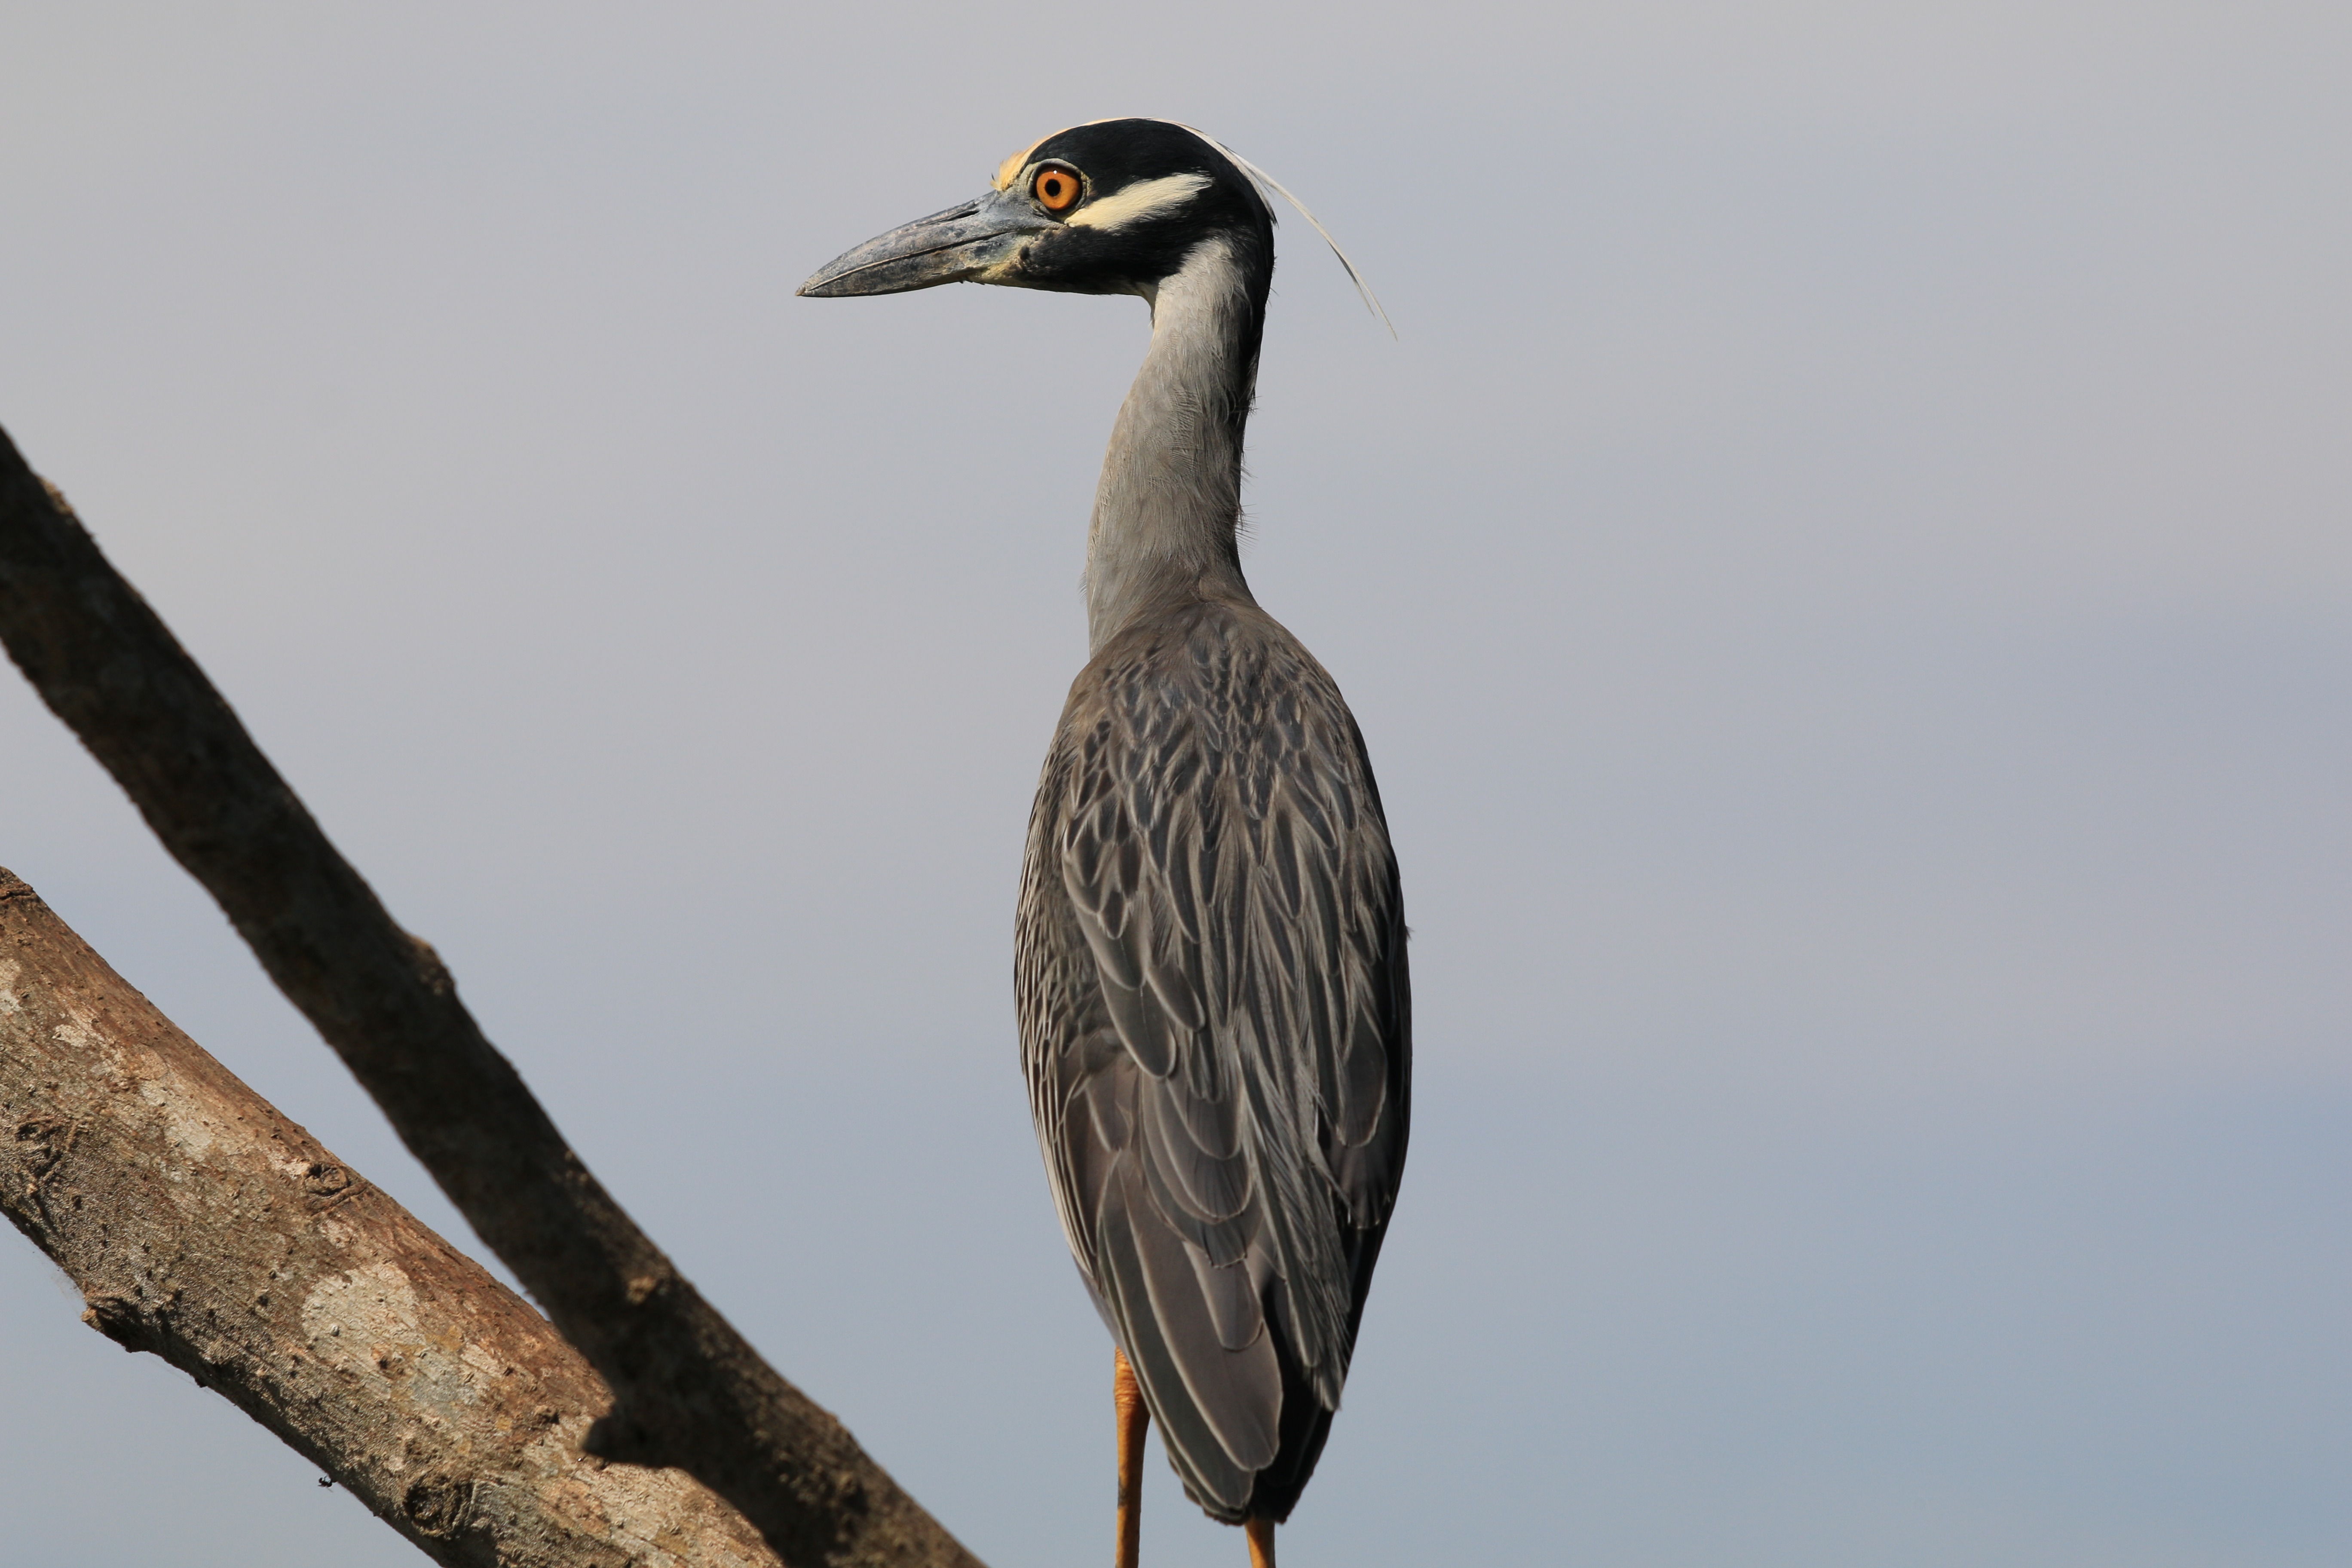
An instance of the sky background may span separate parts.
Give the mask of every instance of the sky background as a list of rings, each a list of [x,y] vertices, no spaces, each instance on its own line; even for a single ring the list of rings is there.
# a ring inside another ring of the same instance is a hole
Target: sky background
[[[1014,1061],[1010,920],[1029,792],[1085,634],[1076,584],[1098,453],[1149,331],[1140,302],[958,288],[887,300],[797,300],[794,285],[849,245],[977,193],[1003,155],[1076,120],[1147,112],[1202,124],[1298,190],[1349,247],[1398,323],[1391,342],[1302,222],[1286,221],[1251,447],[1252,584],[1343,682],[1379,766],[1414,925],[1419,1056],[1413,1155],[1341,1418],[1283,1547],[1286,1565],[1471,1562],[1624,1568],[2335,1568],[2352,1549],[2352,12],[2339,4],[766,5],[33,4],[0,16],[0,419],[195,654],[396,917],[430,941],[586,1159],[708,1295],[992,1563],[1097,1562],[1112,1529],[1108,1351],[1052,1218]],[[0,1506],[12,1559],[72,1568],[421,1559],[217,1396],[80,1327],[73,1291],[13,1232],[0,1239]],[[438,1226],[472,1240],[343,1073],[71,738],[11,675],[0,684],[0,859],[252,1086]],[[1154,1568],[1243,1561],[1153,1460],[1145,1540]]]

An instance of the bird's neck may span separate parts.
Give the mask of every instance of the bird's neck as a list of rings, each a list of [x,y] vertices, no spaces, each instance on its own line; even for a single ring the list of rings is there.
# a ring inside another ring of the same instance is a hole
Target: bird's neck
[[[1149,353],[1118,417],[1101,476],[1089,530],[1086,585],[1091,644],[1096,650],[1140,616],[1174,604],[1211,598],[1252,602],[1239,563],[1240,487],[1244,428],[1253,395],[1266,280],[1252,278],[1230,240],[1205,241],[1151,294],[1153,333]]]

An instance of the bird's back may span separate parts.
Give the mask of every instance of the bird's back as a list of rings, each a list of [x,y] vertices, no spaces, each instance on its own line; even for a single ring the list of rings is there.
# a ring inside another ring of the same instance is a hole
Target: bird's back
[[[1251,604],[1218,601],[1183,604],[1143,618],[1108,642],[1074,684],[1040,782],[1025,859],[1015,939],[1018,1016],[1033,1110],[1066,1235],[1113,1333],[1129,1358],[1189,1494],[1219,1519],[1286,1518],[1320,1454],[1404,1161],[1409,1115],[1410,1009],[1401,891],[1376,788],[1358,731],[1332,679],[1287,632]]]

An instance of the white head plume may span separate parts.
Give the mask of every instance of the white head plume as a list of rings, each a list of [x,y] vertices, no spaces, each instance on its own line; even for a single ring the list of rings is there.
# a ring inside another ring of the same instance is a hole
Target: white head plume
[[[1372,290],[1331,233],[1298,198],[1272,175],[1208,133],[1184,122],[1168,121],[1195,135],[1227,158],[1262,188],[1279,195],[1309,223],[1329,246],[1370,310],[1390,331],[1393,339],[1399,335]]]
[[[1262,195],[1270,191],[1292,205],[1328,243],[1370,310],[1390,330],[1392,339],[1399,335],[1372,290],[1331,233],[1299,199],[1272,175],[1208,133],[1188,123],[1152,117],[1131,117],[1150,119],[1185,130],[1224,156],[1259,186]],[[1025,164],[1029,154],[1052,137],[1048,135],[1003,162],[992,183],[1002,191]],[[1108,123],[1108,120],[1099,120],[1084,124]]]

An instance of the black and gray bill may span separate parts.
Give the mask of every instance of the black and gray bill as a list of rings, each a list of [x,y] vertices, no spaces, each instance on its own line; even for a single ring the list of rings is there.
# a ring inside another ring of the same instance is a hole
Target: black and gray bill
[[[841,255],[798,288],[800,296],[824,298],[902,292],[965,280],[982,280],[1014,258],[1025,239],[1055,226],[1023,196],[992,191],[986,195],[893,229]]]

